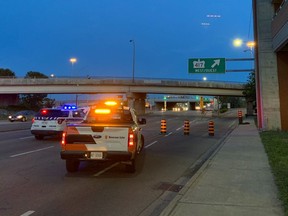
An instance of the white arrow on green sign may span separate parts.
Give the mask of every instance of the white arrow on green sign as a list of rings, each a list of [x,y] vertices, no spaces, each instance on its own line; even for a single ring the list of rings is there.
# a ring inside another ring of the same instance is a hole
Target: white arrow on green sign
[[[226,62],[225,58],[195,58],[193,59],[189,59],[188,64],[188,72],[191,73],[225,73],[226,71]]]

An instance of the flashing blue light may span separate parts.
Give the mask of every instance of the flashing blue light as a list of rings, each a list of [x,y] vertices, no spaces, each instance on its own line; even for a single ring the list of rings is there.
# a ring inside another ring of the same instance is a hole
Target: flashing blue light
[[[77,109],[77,106],[73,105],[65,105],[64,104],[63,109],[68,110],[72,110]]]

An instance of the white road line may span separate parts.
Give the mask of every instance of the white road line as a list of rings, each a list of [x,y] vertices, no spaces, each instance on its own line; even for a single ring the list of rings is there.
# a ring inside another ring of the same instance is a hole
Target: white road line
[[[28,137],[23,137],[19,138],[20,140],[25,139],[29,139],[35,136],[30,136]]]
[[[232,122],[229,126],[230,129],[232,127],[232,125],[233,127],[235,122]]]
[[[115,163],[101,171],[93,175],[94,176],[96,177],[99,176],[107,171],[120,164],[120,162],[116,162],[118,163]]]
[[[20,215],[21,216],[28,216],[33,214],[34,213],[36,212],[31,210],[26,212],[25,213]]]
[[[173,133],[171,131],[169,134],[165,135],[165,137],[169,136]]]
[[[183,127],[184,126],[177,128],[176,131],[178,131],[182,129]]]
[[[155,141],[146,146],[143,148],[148,148],[158,142],[159,141]]]
[[[50,146],[48,147],[35,150],[22,153],[9,156],[13,158],[14,157],[16,157],[28,154],[37,152],[49,149],[54,147],[55,146]]]

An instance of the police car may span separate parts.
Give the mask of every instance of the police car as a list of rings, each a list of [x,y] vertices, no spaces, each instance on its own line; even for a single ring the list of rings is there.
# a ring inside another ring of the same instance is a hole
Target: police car
[[[32,120],[31,132],[35,137],[37,140],[41,140],[46,136],[56,136],[60,138],[61,138],[62,133],[68,123],[78,123],[82,122],[84,117],[85,117],[87,110],[86,108],[77,108],[76,106],[66,105],[61,108],[43,108],[36,114]]]

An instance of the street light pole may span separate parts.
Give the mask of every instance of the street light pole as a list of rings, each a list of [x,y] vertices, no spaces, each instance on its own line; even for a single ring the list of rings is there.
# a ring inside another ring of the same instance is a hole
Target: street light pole
[[[74,70],[73,69],[73,65],[77,62],[77,58],[73,58],[75,57],[69,59],[70,63],[71,61],[72,69],[72,75],[73,77]]]
[[[132,40],[131,38],[130,42],[132,43],[133,47],[133,59],[132,62],[133,60],[132,67],[132,82],[134,83],[135,69],[135,40]]]
[[[74,72],[73,69],[73,65],[77,62],[77,58],[73,58],[75,57],[69,59],[70,63],[71,61],[72,67],[72,72],[71,75],[72,73],[72,77]],[[78,104],[78,94],[76,94],[76,98],[75,101],[77,107]]]

